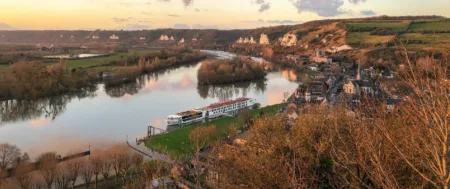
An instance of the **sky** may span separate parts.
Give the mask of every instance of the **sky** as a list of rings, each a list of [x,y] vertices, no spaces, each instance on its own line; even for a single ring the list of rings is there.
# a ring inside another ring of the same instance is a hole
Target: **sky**
[[[208,28],[219,29],[244,29],[268,26],[296,24],[313,20],[337,18],[350,18],[383,15],[397,16],[404,15],[439,15],[450,17],[450,0],[315,0],[188,0],[40,0],[0,0],[0,29],[16,29],[39,30],[64,29],[68,30],[121,29],[131,30],[140,29],[173,28],[183,28],[204,29]]]

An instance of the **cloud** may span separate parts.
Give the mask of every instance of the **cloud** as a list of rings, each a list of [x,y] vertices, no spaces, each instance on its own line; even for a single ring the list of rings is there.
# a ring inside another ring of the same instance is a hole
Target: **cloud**
[[[185,24],[175,24],[174,23],[173,28],[178,29],[190,29],[191,27],[189,25]]]
[[[182,17],[180,15],[172,14],[168,14],[169,17]]]
[[[192,4],[193,2],[193,0],[182,0],[182,1],[186,7],[187,6],[188,6]]]
[[[306,11],[315,13],[320,16],[325,17],[330,17],[351,13],[351,11],[345,10],[341,7],[344,5],[344,0],[290,0],[297,9],[297,10],[299,14]],[[365,2],[368,0],[348,0],[349,3],[357,5]]]
[[[127,30],[131,30],[129,31],[138,30],[148,30],[152,28],[147,25],[135,24],[129,24],[125,26],[120,29]]]
[[[217,26],[211,25],[207,25],[195,24],[190,28],[195,29],[219,29],[219,27]]]
[[[366,2],[366,0],[349,0],[350,3],[354,4],[358,5],[357,4]]]
[[[374,16],[378,14],[371,10],[364,10],[359,12],[361,13],[361,14],[365,16]]]
[[[111,19],[113,20],[113,21],[120,24],[132,22],[136,21],[135,20],[135,18],[133,17],[123,18],[119,18],[115,17]]]
[[[150,12],[141,12],[141,14],[146,15],[152,15],[152,13]]]
[[[264,12],[270,9],[271,5],[270,7],[270,3],[266,2],[266,0],[256,0],[254,3],[260,6],[259,12]]]
[[[304,12],[306,11],[315,13],[323,17],[331,17],[339,15],[346,13],[347,12],[342,9],[343,4],[345,3],[341,0],[294,0],[296,1],[292,1],[294,6],[296,7],[299,14]]]
[[[7,24],[3,23],[0,22],[0,30],[16,30],[16,29]]]

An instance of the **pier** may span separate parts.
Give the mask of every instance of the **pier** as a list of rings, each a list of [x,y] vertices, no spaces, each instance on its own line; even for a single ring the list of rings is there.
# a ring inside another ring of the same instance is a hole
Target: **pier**
[[[147,131],[147,136],[143,138],[139,139],[140,138],[136,138],[136,144],[139,145],[147,140],[153,136],[164,134],[166,133],[166,131],[160,128],[159,128],[152,126],[148,126]]]

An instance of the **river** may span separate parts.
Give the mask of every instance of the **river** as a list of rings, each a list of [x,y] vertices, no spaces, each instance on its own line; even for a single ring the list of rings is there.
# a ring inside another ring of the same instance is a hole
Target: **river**
[[[126,84],[116,87],[106,88],[101,84],[94,88],[78,94],[59,96],[31,101],[8,101],[0,102],[0,144],[5,142],[16,145],[24,152],[26,152],[33,158],[44,152],[56,152],[62,155],[72,151],[83,150],[107,147],[109,145],[126,141],[127,135],[130,142],[134,142],[135,138],[145,136],[148,124],[164,129],[168,129],[163,120],[167,115],[186,110],[205,106],[220,101],[243,97],[254,98],[264,106],[281,103],[286,92],[293,92],[297,85],[295,72],[287,70],[272,71],[268,74],[265,81],[250,82],[231,85],[215,86],[198,86],[196,73],[202,63],[200,62],[188,65],[161,71],[151,74],[142,76],[133,83]],[[205,51],[223,58],[228,58],[234,56],[230,53],[215,51]]]

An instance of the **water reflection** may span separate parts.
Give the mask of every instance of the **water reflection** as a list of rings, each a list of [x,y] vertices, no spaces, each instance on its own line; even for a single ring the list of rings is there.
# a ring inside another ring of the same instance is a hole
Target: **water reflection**
[[[233,84],[223,85],[199,85],[197,86],[197,90],[199,94],[203,99],[210,98],[217,98],[221,101],[225,101],[233,99],[239,97],[245,97],[249,96],[247,95],[249,91],[254,91],[257,93],[263,93],[267,90],[266,86],[267,84],[266,80],[259,80],[257,81],[249,82],[245,82]]]
[[[92,98],[96,96],[97,87],[91,87],[85,89],[81,92],[72,94],[56,96],[49,97],[36,100],[9,100],[0,102],[0,125],[7,123],[13,122],[30,120],[34,121],[35,125],[42,125],[42,121],[37,118],[43,117],[47,119],[53,120],[64,112],[68,103],[69,103],[75,98],[81,99],[86,97]],[[32,119],[38,119],[39,120],[34,120]]]

